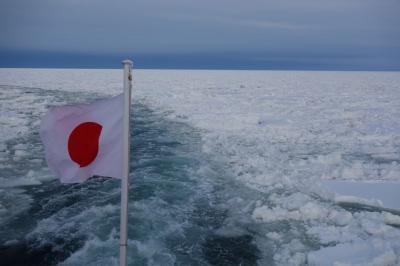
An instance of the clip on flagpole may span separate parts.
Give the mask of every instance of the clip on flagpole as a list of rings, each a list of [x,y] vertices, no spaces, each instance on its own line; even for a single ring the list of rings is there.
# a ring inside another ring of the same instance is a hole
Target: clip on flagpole
[[[131,99],[132,77],[132,68],[133,62],[129,60],[122,61],[124,69],[124,100],[123,135],[123,175],[121,181],[121,208],[120,231],[120,266],[127,266],[127,233],[128,211],[128,206],[129,168],[130,144],[130,109]]]

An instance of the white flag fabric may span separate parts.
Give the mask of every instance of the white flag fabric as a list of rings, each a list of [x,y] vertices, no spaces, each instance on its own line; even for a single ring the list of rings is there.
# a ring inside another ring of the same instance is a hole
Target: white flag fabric
[[[47,163],[49,167],[63,183],[80,183],[95,175],[118,178],[122,178],[123,150],[122,152],[123,116],[123,110],[124,98],[123,94],[104,100],[100,100],[90,104],[80,104],[63,106],[50,109],[42,119],[41,124],[40,136],[44,144]]]

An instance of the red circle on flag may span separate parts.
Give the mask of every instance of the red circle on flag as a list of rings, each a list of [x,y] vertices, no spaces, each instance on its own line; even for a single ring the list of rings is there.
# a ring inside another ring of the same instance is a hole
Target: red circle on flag
[[[102,129],[102,125],[95,122],[84,122],[75,127],[70,134],[68,140],[68,150],[71,160],[77,163],[81,167],[86,167],[96,159],[99,149],[99,140]]]

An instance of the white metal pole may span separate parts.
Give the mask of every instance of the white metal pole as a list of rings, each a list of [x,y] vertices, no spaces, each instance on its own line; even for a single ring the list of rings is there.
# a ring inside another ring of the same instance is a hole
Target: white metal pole
[[[123,60],[122,63],[124,67],[124,100],[123,135],[123,175],[121,181],[121,208],[120,231],[120,266],[127,266],[127,237],[128,207],[129,167],[130,145],[130,110],[131,98],[132,76],[132,68],[133,62],[129,60]]]

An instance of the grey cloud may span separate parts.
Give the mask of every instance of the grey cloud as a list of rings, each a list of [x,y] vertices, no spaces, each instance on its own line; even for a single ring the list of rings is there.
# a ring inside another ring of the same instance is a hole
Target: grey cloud
[[[80,1],[76,0],[1,0],[0,5],[0,50],[27,50],[72,52],[91,54],[116,54],[129,52],[145,54],[168,53],[212,53],[235,52],[257,54],[268,57],[273,54],[310,55],[316,53],[327,56],[334,55],[363,54],[375,56],[383,56],[396,54],[394,50],[400,46],[400,17],[398,13],[400,2],[395,0],[339,0],[335,1],[313,0],[294,1],[288,0],[274,1],[202,0],[204,1],[162,0],[122,0],[117,1],[95,0]]]

